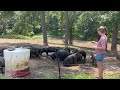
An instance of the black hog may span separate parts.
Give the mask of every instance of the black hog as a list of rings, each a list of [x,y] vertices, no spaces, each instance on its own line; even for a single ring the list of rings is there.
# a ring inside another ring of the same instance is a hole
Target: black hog
[[[70,55],[64,59],[66,60],[63,61],[63,65],[67,67],[71,66],[75,66],[81,63],[82,61],[82,55],[77,53],[73,53],[75,54]]]
[[[45,52],[48,57],[50,55],[47,53],[52,52],[57,52],[57,48],[55,47],[43,47],[45,48],[41,48],[41,52],[40,52],[42,56],[42,52],[43,54]]]
[[[65,47],[64,49],[63,47],[63,50],[68,51],[70,54],[70,50],[71,51],[69,47]]]
[[[86,63],[86,52],[82,50],[83,51],[80,51],[76,52],[82,55],[82,59],[83,63]]]
[[[41,50],[40,48],[31,47],[29,48],[30,50],[30,58],[40,58],[40,54]]]
[[[77,53],[79,51],[75,48],[70,48],[71,50],[71,54]]]
[[[60,50],[56,52],[49,56],[53,59],[51,60],[56,60],[54,59],[59,58],[61,60],[59,61],[64,61],[65,58],[71,54],[67,51],[63,50]]]
[[[5,74],[4,73],[5,63],[5,61],[3,57],[0,57],[0,69],[1,73]]]

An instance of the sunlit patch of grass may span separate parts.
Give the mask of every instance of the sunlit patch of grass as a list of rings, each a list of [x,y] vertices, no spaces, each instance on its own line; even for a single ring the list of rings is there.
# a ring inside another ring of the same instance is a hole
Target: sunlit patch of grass
[[[64,79],[93,79],[95,78],[91,75],[80,73],[82,74],[73,75],[75,74],[68,74],[64,76]]]
[[[12,34],[9,34],[5,35],[0,35],[0,38],[4,38],[15,39],[21,39],[28,40],[39,39],[43,38],[42,34],[39,34],[31,36],[18,35]]]
[[[4,38],[13,39],[26,39],[26,40],[31,38],[27,36],[19,35],[9,34],[7,35],[0,35],[0,38]]]
[[[29,37],[32,39],[39,39],[43,38],[43,35],[42,34],[38,34],[36,35],[31,36],[33,37]]]

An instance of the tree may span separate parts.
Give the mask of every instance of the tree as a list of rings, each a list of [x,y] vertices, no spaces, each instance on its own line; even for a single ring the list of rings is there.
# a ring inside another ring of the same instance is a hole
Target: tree
[[[48,46],[47,37],[46,29],[45,20],[45,11],[41,11],[41,17],[42,15],[41,20],[42,18],[41,22],[42,26],[43,38],[43,44],[44,46]]]
[[[14,20],[15,18],[14,22],[15,21],[13,29],[13,32],[11,33],[23,35],[26,36],[30,36],[34,34],[33,31],[33,25],[32,25],[30,20],[31,14],[31,12],[29,11],[16,11],[15,13]]]
[[[63,31],[64,21],[64,12],[62,10],[60,13],[60,30]]]
[[[118,30],[118,24],[115,24],[113,28],[112,36],[112,40],[111,51],[115,53],[117,53],[117,42]]]
[[[67,48],[68,44],[69,33],[68,24],[68,11],[65,11],[65,25],[66,29],[65,34],[65,45]]]
[[[110,12],[111,16],[112,26],[111,24],[112,28],[112,40],[111,51],[112,51],[115,56],[116,54],[116,57],[118,57],[117,50],[117,44],[118,34],[119,24],[117,23],[120,23],[120,12],[116,11],[112,12]]]
[[[8,24],[11,20],[14,14],[14,11],[0,11],[0,17],[1,21],[0,22],[2,26],[2,30],[3,34],[6,34],[7,32],[7,28]]]
[[[72,42],[73,38],[73,28],[75,31],[74,24],[76,24],[78,17],[81,13],[80,11],[69,11],[68,16],[69,22],[68,20],[69,24],[68,26],[69,28],[69,45],[72,45],[73,44],[73,40]]]

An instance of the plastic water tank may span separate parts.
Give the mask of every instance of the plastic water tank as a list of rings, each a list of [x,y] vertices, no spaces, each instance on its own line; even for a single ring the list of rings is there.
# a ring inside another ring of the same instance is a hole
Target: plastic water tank
[[[5,74],[6,76],[15,77],[25,76],[25,75],[29,74],[29,65],[30,51],[29,49],[20,48],[16,48],[16,49],[12,51],[8,51],[7,49],[5,50],[4,51],[5,67]]]

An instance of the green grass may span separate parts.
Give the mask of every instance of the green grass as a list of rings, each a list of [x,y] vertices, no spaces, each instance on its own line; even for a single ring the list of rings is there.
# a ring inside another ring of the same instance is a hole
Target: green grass
[[[87,74],[82,73],[80,74],[75,75],[72,73],[68,74],[67,74],[62,77],[62,79],[94,79],[94,76]],[[45,71],[43,75],[43,79],[59,79],[58,74],[55,74],[49,71]],[[104,74],[103,77],[104,75],[104,79],[120,79],[120,74],[119,73],[115,73],[115,74],[110,75],[112,74]],[[2,74],[0,74],[0,79],[13,79]],[[18,79],[20,78],[16,78],[14,79]]]
[[[39,35],[35,35],[29,38],[33,39],[36,39],[43,38],[42,34],[37,34]]]
[[[43,34],[42,33],[35,35],[31,36],[17,35],[13,34],[1,35],[0,34],[0,38],[4,38],[13,39],[21,39],[28,40],[39,39],[43,38]],[[62,37],[60,35],[56,36],[52,34],[48,33],[48,35],[46,36],[53,38],[57,38]]]
[[[102,75],[104,76],[104,79],[120,79],[120,73],[116,73],[114,74],[110,75],[112,74],[106,74]]]
[[[46,70],[46,71],[43,72],[43,79],[59,79],[57,74],[56,76],[55,74],[51,72]]]
[[[43,38],[43,34],[41,33],[39,33],[39,34],[31,36],[18,35],[14,34],[0,35],[0,38],[4,38],[15,39],[19,39],[30,40]],[[60,31],[59,31],[57,35],[55,31],[50,32],[49,30],[47,33],[48,39],[49,37],[53,38],[57,38],[61,39],[62,37],[62,40],[65,36],[65,33]],[[83,35],[75,35],[74,34],[73,39],[78,40],[82,40],[83,39]]]
[[[0,74],[0,79],[13,79],[2,74]]]
[[[19,35],[15,35],[10,34],[6,35],[0,35],[0,38],[4,38],[15,39],[29,39],[29,37],[27,36]]]
[[[95,77],[91,75],[82,73],[80,74],[75,75],[71,73],[69,74],[67,74],[62,77],[62,79],[95,79]],[[113,75],[109,74],[104,74],[103,77],[104,75],[104,79],[120,79],[120,74],[111,74]],[[60,79],[57,77],[59,76],[52,73],[45,73],[44,78],[45,79]]]
[[[38,39],[43,37],[42,34],[40,34],[32,36],[28,36],[18,35],[12,34],[8,34],[6,35],[0,35],[0,38],[4,38],[15,39],[20,39],[29,40]]]
[[[58,31],[58,33],[55,31],[49,31],[47,32],[49,35],[56,36],[63,36],[65,33],[61,31]]]
[[[93,79],[95,78],[91,75],[85,74],[78,74],[76,75],[72,74],[68,74],[64,76],[64,79]]]
[[[95,78],[91,75],[85,74],[78,74],[76,75],[72,74],[68,74],[64,76],[64,79],[93,79]],[[105,74],[103,75],[104,79],[120,79],[120,73],[116,73],[114,74],[110,75],[112,74]]]
[[[67,74],[63,76],[62,79],[94,79],[94,77],[90,75],[86,74],[80,74],[76,75],[72,74]],[[58,74],[57,75],[52,73],[48,71],[46,71],[45,73],[44,71],[44,75],[43,79],[59,79]]]

